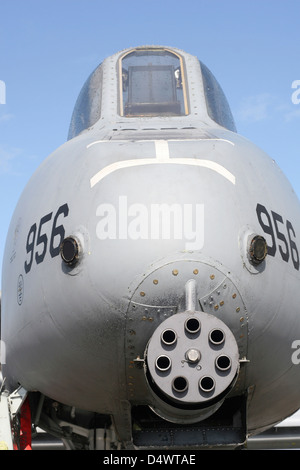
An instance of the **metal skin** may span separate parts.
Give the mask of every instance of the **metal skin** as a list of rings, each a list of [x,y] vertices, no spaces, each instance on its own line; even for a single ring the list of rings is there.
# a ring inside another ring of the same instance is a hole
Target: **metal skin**
[[[39,393],[54,403],[51,409],[74,407],[82,413],[94,412],[110,417],[119,442],[126,447],[134,446],[132,409],[149,407],[167,427],[199,423],[205,429],[207,419],[222,415],[222,409],[231,398],[242,397],[245,403],[242,419],[245,423],[245,438],[270,427],[300,408],[300,366],[292,362],[292,343],[300,338],[299,305],[299,257],[300,211],[299,202],[289,183],[272,159],[249,141],[211,120],[207,110],[199,60],[182,51],[169,49],[181,57],[185,73],[189,114],[181,116],[124,117],[119,115],[119,58],[130,51],[123,51],[105,60],[101,65],[102,81],[101,117],[90,127],[71,139],[50,155],[31,178],[18,203],[9,228],[3,264],[1,331],[6,356],[1,371],[11,392],[20,384],[29,392]],[[223,330],[226,340],[216,353],[207,338],[213,329]],[[268,255],[255,260],[255,235],[268,244]],[[41,414],[46,429],[59,436],[59,419],[54,427],[50,421],[50,412],[44,407]],[[161,341],[161,334],[166,329],[174,330],[178,340],[175,348]],[[188,392],[171,386],[178,371],[188,380]],[[214,376],[215,385],[211,391],[203,391],[199,384],[204,375]],[[216,370],[212,355],[228,355],[223,371]],[[201,328],[196,332],[185,330],[187,318],[198,318]],[[199,445],[188,436],[184,447]],[[71,236],[64,255],[62,241]],[[154,445],[145,436],[141,446]],[[164,212],[164,218],[157,219],[160,210]],[[223,437],[213,442],[221,445]]]

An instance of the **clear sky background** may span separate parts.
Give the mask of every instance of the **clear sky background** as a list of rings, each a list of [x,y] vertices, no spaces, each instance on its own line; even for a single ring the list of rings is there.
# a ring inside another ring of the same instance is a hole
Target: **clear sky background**
[[[77,96],[87,77],[104,58],[124,48],[152,44],[177,47],[197,56],[210,68],[220,83],[229,101],[239,132],[265,150],[277,163],[291,182],[299,198],[300,192],[300,105],[292,103],[292,83],[300,78],[300,0],[69,0],[0,0],[0,80],[6,84],[6,103],[0,105],[0,261],[1,265],[9,222],[22,191],[33,172],[49,154],[66,141],[70,119]]]

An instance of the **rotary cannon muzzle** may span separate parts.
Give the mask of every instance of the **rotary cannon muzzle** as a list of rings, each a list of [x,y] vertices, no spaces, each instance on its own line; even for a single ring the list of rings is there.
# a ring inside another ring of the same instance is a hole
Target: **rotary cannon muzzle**
[[[159,399],[180,409],[203,408],[208,407],[212,404],[224,399],[235,383],[239,370],[239,355],[237,343],[233,334],[226,324],[216,317],[207,313],[188,311],[171,316],[160,324],[153,334],[149,342],[145,353],[146,359],[148,382]]]

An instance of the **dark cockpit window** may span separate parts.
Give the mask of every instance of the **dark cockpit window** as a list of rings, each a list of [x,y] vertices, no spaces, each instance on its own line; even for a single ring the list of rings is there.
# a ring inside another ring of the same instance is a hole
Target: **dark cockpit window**
[[[201,62],[200,62],[202,74],[207,110],[210,118],[220,125],[236,133],[236,129],[233,117],[228,103],[224,93],[221,87],[213,75],[207,67]]]
[[[82,88],[75,105],[71,120],[69,131],[68,140],[80,134],[83,130],[87,129],[96,123],[100,119],[101,111],[102,76],[102,68],[100,64],[89,77]]]
[[[120,59],[120,114],[127,117],[160,116],[180,116],[188,114],[187,103],[183,65],[181,57],[176,54],[164,49],[141,49],[127,54]]]

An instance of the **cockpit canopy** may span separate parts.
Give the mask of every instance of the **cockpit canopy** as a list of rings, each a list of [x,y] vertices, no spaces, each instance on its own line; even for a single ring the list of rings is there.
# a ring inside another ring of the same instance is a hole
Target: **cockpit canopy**
[[[162,47],[144,47],[130,50],[112,57],[116,57],[114,70],[117,77],[115,92],[117,105],[115,111],[115,122],[130,118],[160,118],[165,117],[174,118],[191,116],[191,93],[189,96],[189,68],[186,63],[184,53],[179,51]],[[71,121],[69,132],[69,139],[73,138],[96,123],[101,118],[105,119],[105,114],[101,108],[105,98],[102,94],[107,92],[109,85],[103,81],[109,79],[103,72],[103,63],[98,66],[90,76],[84,85],[76,102]],[[205,100],[202,104],[206,115],[218,124],[232,131],[236,132],[234,121],[226,98],[218,82],[206,66],[200,61],[202,81],[195,86],[203,89]]]

